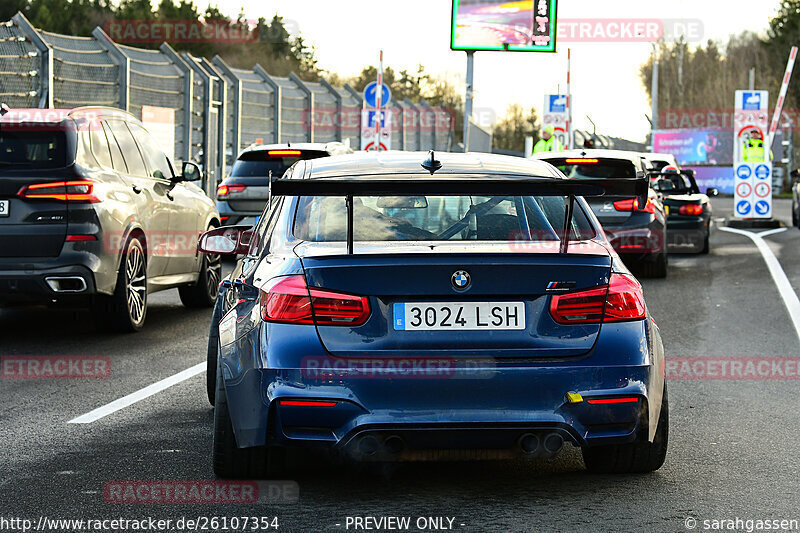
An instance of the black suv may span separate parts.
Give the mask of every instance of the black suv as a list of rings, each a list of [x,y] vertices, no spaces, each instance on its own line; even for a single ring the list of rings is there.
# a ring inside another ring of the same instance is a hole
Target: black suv
[[[186,306],[213,306],[221,276],[219,258],[203,256],[196,251],[196,235],[219,224],[219,216],[212,201],[190,181],[200,178],[200,169],[193,163],[186,162],[178,175],[157,142],[133,115],[117,109],[98,107],[67,109],[35,109],[6,111],[0,119],[0,304],[27,302],[78,305],[92,308],[98,324],[108,329],[134,331],[140,329],[145,321],[148,292],[178,287],[181,299]]]
[[[268,184],[270,172],[275,180],[280,178],[289,167],[297,161],[353,153],[349,147],[339,141],[328,143],[300,143],[264,145],[255,143],[241,152],[233,166],[229,177],[222,181],[217,190],[217,206],[223,223],[227,225],[255,225],[268,200]]]

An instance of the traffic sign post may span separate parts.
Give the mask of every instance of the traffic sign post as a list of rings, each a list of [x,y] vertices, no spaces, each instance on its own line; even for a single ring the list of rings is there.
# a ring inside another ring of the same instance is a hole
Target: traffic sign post
[[[560,94],[547,94],[545,97],[544,107],[545,111],[542,122],[543,127],[552,126],[554,130],[554,134],[562,149],[568,149],[569,145],[569,120],[570,112],[568,95]]]
[[[772,168],[771,157],[766,133],[769,126],[768,91],[750,91],[738,90],[736,94],[734,121],[735,136],[734,141],[734,217],[741,219],[768,219],[772,217]],[[763,161],[745,160],[745,146],[753,138],[763,140]]]
[[[383,49],[379,55],[379,64],[377,76],[377,81],[367,85],[364,91],[364,99],[369,109],[362,110],[362,123],[361,150],[385,151],[391,147],[391,113],[382,109],[391,101],[391,92],[389,87],[383,83]]]

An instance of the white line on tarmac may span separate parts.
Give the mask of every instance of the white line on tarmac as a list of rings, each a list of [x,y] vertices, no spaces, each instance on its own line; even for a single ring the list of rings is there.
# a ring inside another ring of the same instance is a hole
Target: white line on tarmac
[[[800,300],[791,285],[777,258],[763,237],[781,232],[786,230],[786,228],[779,228],[758,233],[727,227],[719,227],[720,230],[746,236],[752,240],[762,255],[770,272],[787,309],[794,326],[798,339],[800,339]]]
[[[76,424],[86,424],[94,422],[102,418],[160,392],[176,384],[186,380],[204,371],[207,363],[203,362],[182,371],[174,375],[152,384],[137,391],[109,403],[71,420],[67,423]]]

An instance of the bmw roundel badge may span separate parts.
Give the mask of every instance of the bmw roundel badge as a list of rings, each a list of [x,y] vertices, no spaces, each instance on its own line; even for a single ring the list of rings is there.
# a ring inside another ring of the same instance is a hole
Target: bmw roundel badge
[[[471,280],[469,273],[463,270],[459,270],[454,272],[451,278],[451,281],[454,287],[459,290],[463,290],[469,287]]]

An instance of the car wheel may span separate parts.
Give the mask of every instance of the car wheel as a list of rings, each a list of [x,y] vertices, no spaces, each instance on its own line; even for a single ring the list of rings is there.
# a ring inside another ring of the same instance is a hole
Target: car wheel
[[[668,258],[668,253],[665,251],[657,255],[656,260],[641,263],[641,268],[642,276],[648,278],[664,278],[667,276]]]
[[[114,293],[110,296],[99,295],[95,298],[93,313],[96,324],[102,329],[124,332],[136,332],[144,326],[147,308],[147,285],[146,258],[142,244],[139,238],[134,236],[127,241],[121,261]]]
[[[221,280],[221,259],[219,255],[207,254],[203,254],[199,276],[197,282],[190,285],[182,286],[178,288],[181,301],[185,306],[190,308],[211,307],[215,305],[219,289],[219,285]],[[211,225],[209,229],[214,228]]]
[[[228,407],[220,366],[218,363],[216,374],[216,383],[213,442],[212,452],[213,460],[213,468],[216,476],[225,479],[259,479],[268,478],[278,475],[285,470],[286,460],[286,449],[270,446],[263,446],[244,448],[239,448],[236,442]]]
[[[218,325],[220,317],[220,306],[216,305],[212,316],[207,349],[207,358],[206,381],[208,399],[211,405],[215,406],[216,380],[216,373],[218,357],[219,343],[219,334]]]
[[[666,382],[664,388],[661,412],[653,442],[635,443],[593,447],[583,447],[582,452],[584,461],[588,470],[593,473],[610,473],[614,474],[651,472],[659,469],[665,461],[668,446],[669,428],[669,412]]]

